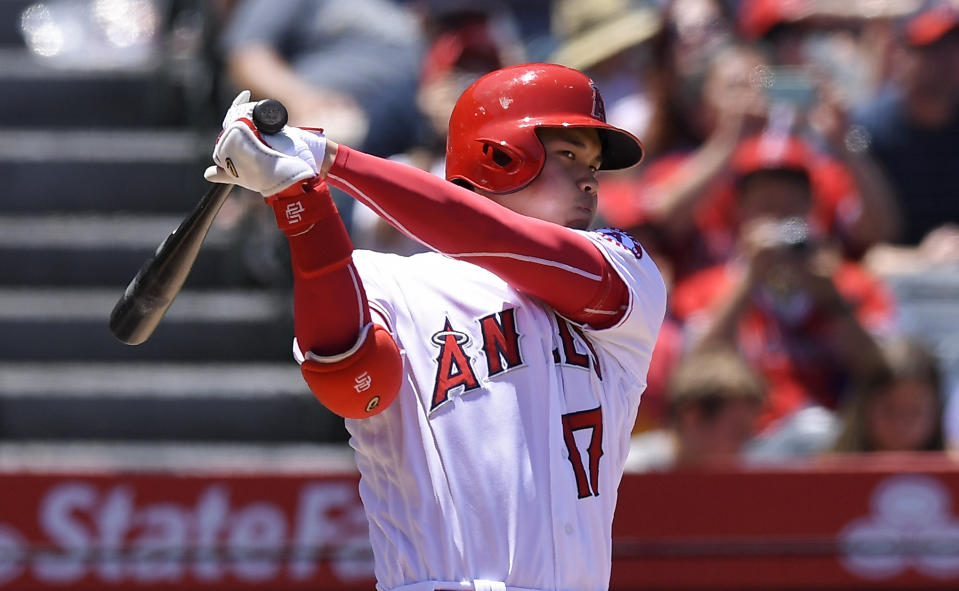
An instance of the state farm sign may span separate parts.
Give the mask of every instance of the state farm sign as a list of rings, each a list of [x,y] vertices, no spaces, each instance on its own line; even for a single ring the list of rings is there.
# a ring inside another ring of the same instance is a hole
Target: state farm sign
[[[956,580],[959,576],[959,519],[952,512],[952,493],[942,481],[925,475],[898,475],[887,478],[876,487],[871,499],[871,514],[857,518],[840,532],[839,539],[843,552],[842,563],[851,572],[868,579],[889,579],[911,569],[923,575],[937,579]]]
[[[366,521],[353,479],[232,479],[220,482],[210,478],[82,479],[59,480],[42,487],[31,503],[23,497],[38,486],[27,477],[2,478],[5,505],[0,524],[0,589],[30,585],[69,585],[86,582],[99,588],[111,584],[194,584],[200,588],[215,583],[303,583],[320,581],[337,586],[361,583],[367,588],[374,577]],[[9,511],[16,504],[28,511]]]

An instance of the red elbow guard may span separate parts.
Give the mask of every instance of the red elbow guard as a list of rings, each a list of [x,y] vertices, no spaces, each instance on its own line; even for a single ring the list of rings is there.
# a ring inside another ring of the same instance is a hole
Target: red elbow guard
[[[301,365],[301,371],[310,389],[319,401],[332,412],[345,418],[359,419],[371,417],[383,411],[395,400],[402,382],[402,361],[398,348],[389,332],[383,327],[373,324],[353,350],[333,358],[323,358],[309,354]]]

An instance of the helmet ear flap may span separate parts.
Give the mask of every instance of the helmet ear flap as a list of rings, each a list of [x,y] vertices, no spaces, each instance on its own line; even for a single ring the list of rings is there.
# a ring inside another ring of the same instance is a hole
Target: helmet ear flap
[[[469,166],[459,166],[465,173],[462,178],[471,185],[500,194],[510,193],[525,186],[536,177],[543,164],[542,147],[532,130],[527,134],[514,134],[517,139],[526,141],[526,143],[517,143],[483,137],[472,140],[469,146]]]
[[[523,160],[522,155],[513,148],[504,142],[485,139],[481,139],[481,156],[479,160],[480,165],[495,172],[510,174],[514,173]]]

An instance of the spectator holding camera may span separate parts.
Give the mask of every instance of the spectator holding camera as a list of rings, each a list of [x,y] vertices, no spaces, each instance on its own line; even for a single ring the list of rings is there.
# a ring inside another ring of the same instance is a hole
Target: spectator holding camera
[[[665,67],[656,87],[654,111],[648,132],[648,155],[644,167],[623,182],[612,179],[599,205],[601,215],[612,225],[628,229],[659,255],[657,264],[676,280],[725,258],[729,251],[729,234],[702,219],[702,213],[716,197],[718,187],[723,184],[729,160],[739,140],[760,131],[766,123],[766,102],[762,91],[750,82],[751,72],[765,63],[762,54],[744,45],[723,46],[697,73],[681,70],[674,72]],[[681,58],[660,45],[657,61],[676,62]]]
[[[832,145],[845,131],[845,113],[836,109],[817,109],[815,134],[810,120],[786,112],[795,104],[783,105],[777,86],[772,87],[772,66],[763,53],[751,46],[732,43],[715,52],[700,76],[691,78],[681,85],[681,93],[657,104],[660,108],[650,127],[651,156],[629,188],[609,187],[600,206],[603,217],[613,225],[631,230],[666,256],[656,261],[679,281],[695,272],[726,261],[735,253],[736,198],[729,166],[735,150],[742,140],[762,132],[791,133],[798,129],[804,134],[831,138],[824,144]],[[838,240],[844,255],[856,258],[873,244],[888,237],[895,216],[890,191],[876,168],[845,150],[820,151],[808,165],[814,198],[809,213],[823,232]],[[818,96],[814,87],[808,95]]]
[[[673,312],[684,324],[686,336],[694,347],[737,346],[751,367],[760,372],[769,383],[769,396],[761,422],[762,426],[814,403],[834,410],[846,385],[857,376],[870,374],[881,360],[873,334],[892,328],[895,303],[889,290],[857,264],[841,257],[812,214],[815,199],[811,167],[817,156],[807,143],[795,136],[766,134],[745,139],[738,147],[730,163],[734,179],[737,216],[735,254],[729,261],[694,274],[676,285],[672,298]]]
[[[739,5],[738,24],[741,35],[764,49],[769,56],[770,66],[765,84],[770,98],[771,127],[799,129],[835,160],[851,178],[859,198],[858,202],[848,202],[839,209],[841,235],[846,254],[859,259],[874,245],[895,239],[902,230],[902,216],[895,192],[883,166],[868,150],[868,132],[854,121],[854,111],[873,98],[883,82],[887,67],[891,23],[906,12],[905,3],[856,0],[844,2],[745,0]]]

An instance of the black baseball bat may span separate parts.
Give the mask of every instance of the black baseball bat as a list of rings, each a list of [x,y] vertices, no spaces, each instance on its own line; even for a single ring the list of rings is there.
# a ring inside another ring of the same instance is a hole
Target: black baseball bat
[[[213,183],[191,213],[159,246],[154,255],[145,262],[133,278],[116,304],[110,316],[109,327],[112,334],[119,340],[129,345],[137,345],[146,341],[152,334],[183,285],[191,270],[214,218],[232,189],[234,185]],[[258,103],[253,111],[253,123],[261,133],[270,134],[279,132],[287,122],[287,111],[281,103],[272,99],[266,99]]]

